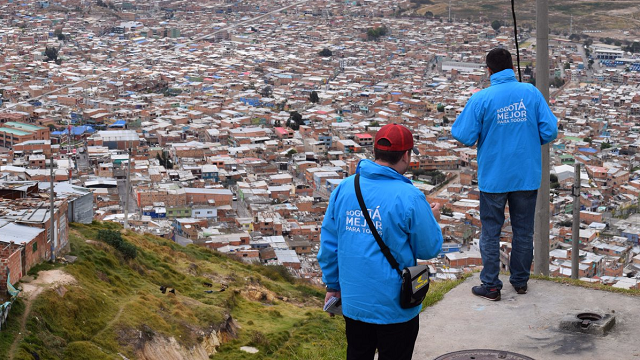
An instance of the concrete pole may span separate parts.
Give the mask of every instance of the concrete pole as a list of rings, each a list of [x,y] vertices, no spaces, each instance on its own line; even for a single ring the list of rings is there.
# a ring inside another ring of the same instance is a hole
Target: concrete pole
[[[54,212],[55,208],[54,199],[55,198],[54,185],[55,178],[54,177],[54,166],[53,151],[50,157],[50,238],[49,238],[51,249],[51,261],[55,261],[56,258],[55,251],[56,246],[55,241],[55,225]]]
[[[534,246],[534,273],[538,275],[549,276],[549,194],[550,180],[549,165],[550,161],[549,148],[549,144],[541,146],[542,158],[542,173],[541,186],[538,191],[535,221]],[[548,44],[549,40],[548,11],[548,0],[536,0],[537,23],[536,34],[536,85],[538,89],[542,94],[547,102],[549,101],[549,55]]]
[[[126,188],[125,193],[126,195],[125,199],[124,220],[124,230],[128,229],[128,209],[129,205],[130,187],[131,161],[132,163],[131,148],[129,148],[128,151],[128,155],[129,155],[127,168],[126,181]]]
[[[579,267],[579,245],[580,203],[579,199],[580,195],[580,163],[576,162],[574,170],[574,184],[572,188],[573,198],[573,213],[572,236],[572,255],[571,259],[572,263],[572,268],[571,279],[578,279]]]

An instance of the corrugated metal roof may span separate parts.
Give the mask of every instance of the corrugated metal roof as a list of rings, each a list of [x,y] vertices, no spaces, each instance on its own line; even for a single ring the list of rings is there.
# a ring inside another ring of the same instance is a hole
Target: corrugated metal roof
[[[13,242],[17,244],[23,244],[29,242],[35,238],[45,230],[32,227],[20,225],[15,223],[4,220],[0,220],[0,242],[4,242],[6,243]]]

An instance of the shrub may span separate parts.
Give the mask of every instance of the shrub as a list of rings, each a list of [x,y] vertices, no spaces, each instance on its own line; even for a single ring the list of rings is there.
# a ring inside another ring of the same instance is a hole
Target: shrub
[[[132,259],[136,258],[137,254],[137,250],[136,246],[130,243],[123,239],[121,235],[118,231],[108,230],[99,230],[97,235],[97,239],[105,242],[117,250],[121,252],[121,253],[125,259]]]

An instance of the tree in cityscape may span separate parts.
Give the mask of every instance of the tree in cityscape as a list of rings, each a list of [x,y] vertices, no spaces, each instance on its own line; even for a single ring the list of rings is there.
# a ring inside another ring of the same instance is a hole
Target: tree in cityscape
[[[559,88],[563,86],[565,82],[564,80],[559,77],[554,77],[554,78],[550,85],[551,85],[556,88]]]
[[[48,59],[44,61],[57,61],[58,57],[58,49],[55,47],[51,46],[47,46],[45,49],[45,55]]]
[[[66,37],[62,32],[62,28],[56,28],[54,31],[54,36],[56,36],[58,40],[65,40],[66,38]]]
[[[434,171],[428,171],[424,174],[432,179],[430,180],[431,184],[432,185],[436,185],[440,184],[446,180],[446,175],[443,173],[437,170],[432,170]]]
[[[381,37],[387,35],[388,31],[388,30],[386,26],[380,26],[382,27],[370,28],[367,31],[367,36],[368,40],[377,40]]]
[[[569,40],[572,41],[579,41],[581,37],[579,36],[581,35],[576,34],[572,34],[570,35],[569,36]]]
[[[288,120],[287,121],[286,126],[294,130],[298,130],[299,128],[304,122],[301,115],[296,111],[292,111]]]
[[[611,144],[607,142],[605,142],[601,143],[601,145],[600,150],[604,150],[612,147],[612,145]]]
[[[444,206],[440,209],[440,213],[443,215],[448,216],[453,216],[453,212],[452,209],[445,206]]]
[[[501,26],[501,24],[499,20],[495,20],[491,23],[491,27],[496,31],[500,31],[499,30]]]
[[[333,55],[331,50],[327,48],[323,48],[318,54],[323,57],[331,57]]]
[[[161,156],[158,152],[158,154],[156,154],[156,158],[159,160],[160,164],[161,165],[165,167],[167,169],[173,169],[173,164],[171,160],[171,159],[168,158],[167,153],[163,151]]]
[[[634,42],[627,46],[622,49],[625,51],[626,51],[634,53],[640,52],[640,42],[636,41],[634,41]]]
[[[446,107],[442,104],[438,104],[436,108],[437,111],[440,112],[444,112],[445,108]]]
[[[301,123],[302,121],[302,115],[300,114],[296,111],[292,111],[290,114],[290,118],[291,120],[296,122],[297,123]]]
[[[263,97],[270,98],[273,92],[271,86],[267,85],[261,90],[261,94]]]
[[[592,139],[590,137],[587,137],[583,138],[583,141],[588,143],[590,144],[592,143]]]
[[[315,90],[311,92],[309,96],[309,101],[314,104],[319,102],[319,97],[316,91]]]

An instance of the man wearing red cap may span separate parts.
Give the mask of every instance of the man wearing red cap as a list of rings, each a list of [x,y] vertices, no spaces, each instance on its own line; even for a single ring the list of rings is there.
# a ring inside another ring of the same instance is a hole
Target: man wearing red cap
[[[341,297],[343,314],[346,320],[347,360],[373,359],[377,349],[379,360],[410,360],[419,328],[418,316],[421,306],[405,309],[400,306],[400,289],[402,280],[386,259],[365,220],[355,193],[354,175],[342,181],[332,193],[322,226],[320,247],[318,261],[323,272],[323,280],[327,287],[326,301],[334,296]],[[443,239],[440,227],[437,223],[425,197],[403,174],[408,170],[412,153],[418,155],[410,130],[399,124],[389,124],[382,127],[376,134],[374,145],[375,161],[365,160],[360,161],[357,168],[362,195],[372,222],[401,269],[416,264],[416,259],[431,259],[440,253]]]

